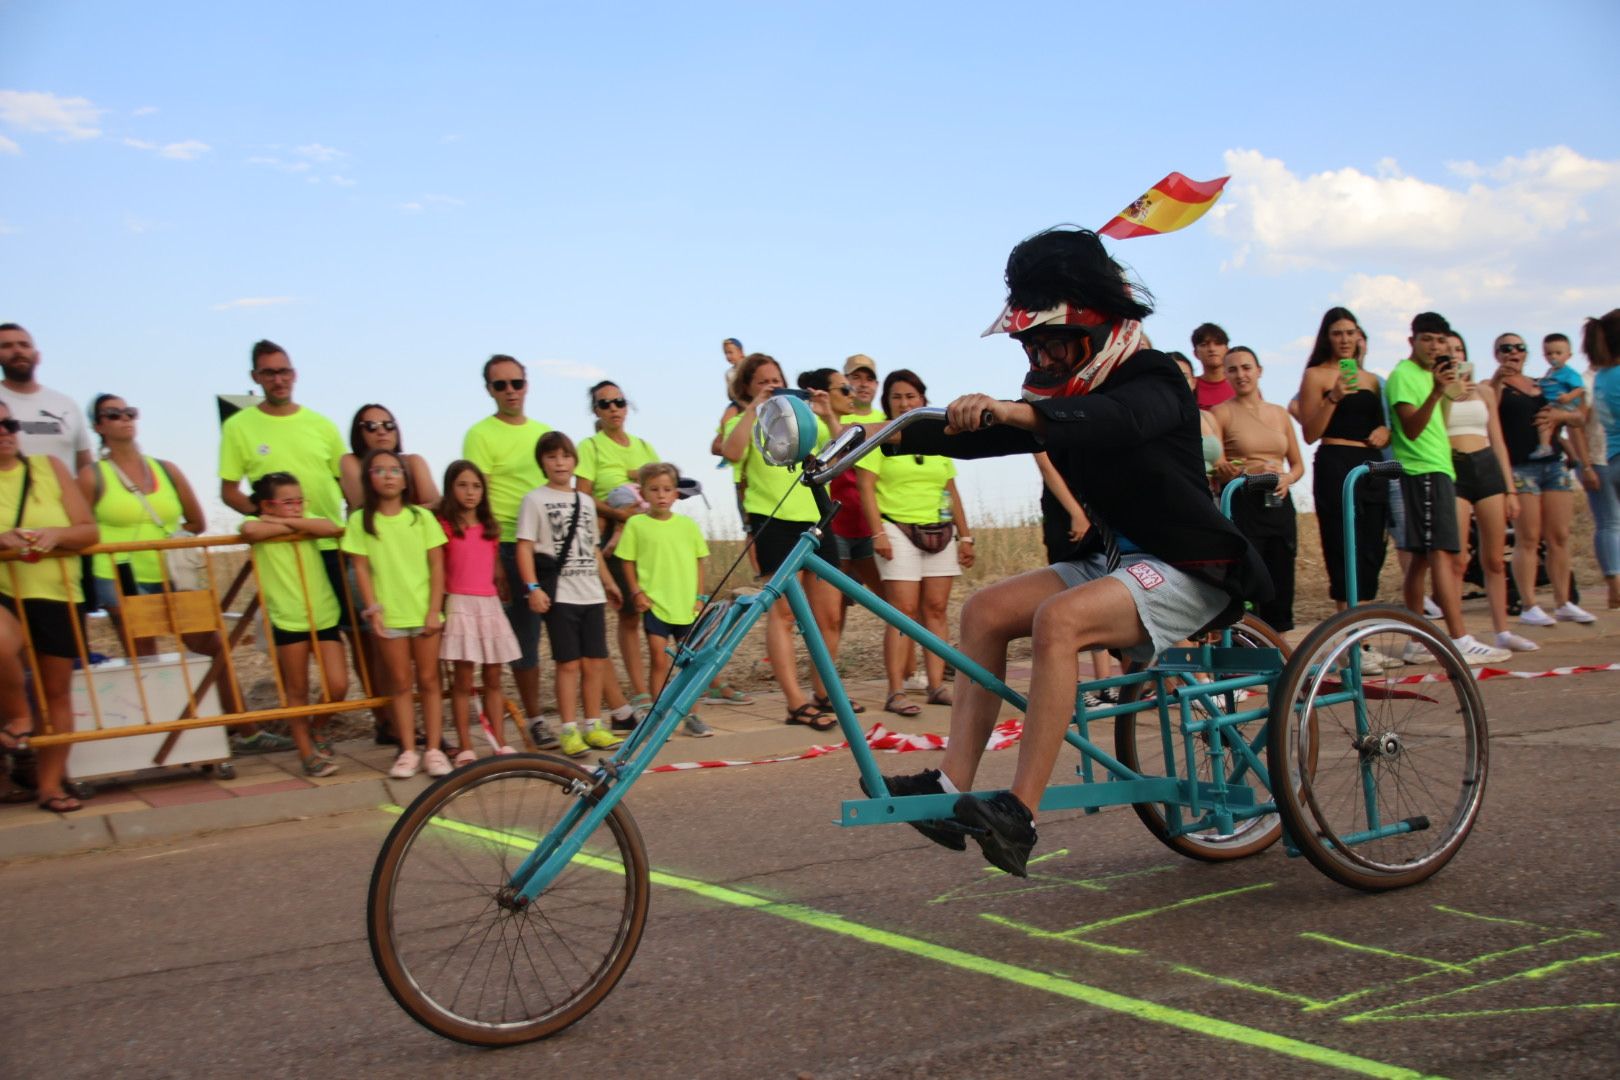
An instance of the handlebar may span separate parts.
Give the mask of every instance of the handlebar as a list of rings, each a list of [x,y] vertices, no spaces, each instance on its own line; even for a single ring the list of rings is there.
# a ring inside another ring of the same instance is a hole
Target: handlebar
[[[1367,463],[1368,473],[1373,476],[1389,479],[1398,478],[1404,474],[1404,468],[1400,462],[1392,460]]]
[[[861,459],[879,447],[892,436],[921,421],[945,421],[947,409],[937,406],[926,406],[911,410],[891,420],[870,437],[866,437],[863,426],[851,425],[820,454],[807,463],[804,474],[806,483],[816,486],[824,485],[845,472]],[[987,423],[993,416],[987,409],[985,415]]]

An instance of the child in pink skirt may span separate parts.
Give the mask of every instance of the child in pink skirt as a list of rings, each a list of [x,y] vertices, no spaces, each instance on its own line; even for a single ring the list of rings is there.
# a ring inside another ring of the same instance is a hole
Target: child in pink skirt
[[[457,460],[446,469],[438,515],[446,534],[446,604],[440,658],[453,663],[454,670],[451,695],[453,720],[462,749],[452,763],[459,768],[476,760],[469,732],[469,714],[476,666],[482,666],[483,711],[492,729],[498,731],[505,711],[500,679],[503,665],[520,657],[521,650],[503,610],[498,582],[502,573],[497,555],[501,531],[491,512],[483,472],[469,460]]]

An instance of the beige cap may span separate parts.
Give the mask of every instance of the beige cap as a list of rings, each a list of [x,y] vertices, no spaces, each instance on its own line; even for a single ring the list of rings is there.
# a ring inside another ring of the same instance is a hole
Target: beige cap
[[[843,373],[847,376],[856,370],[863,368],[871,372],[873,377],[877,378],[877,369],[874,361],[864,354],[855,354],[848,358],[843,367]]]

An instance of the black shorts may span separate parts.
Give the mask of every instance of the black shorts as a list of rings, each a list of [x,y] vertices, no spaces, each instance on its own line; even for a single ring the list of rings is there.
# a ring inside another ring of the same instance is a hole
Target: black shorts
[[[675,625],[669,624],[660,619],[652,612],[648,611],[642,614],[644,632],[648,635],[668,638],[678,642],[683,641],[691,629],[694,623],[690,622],[685,624]]]
[[[75,605],[62,601],[43,599],[25,599],[22,604],[23,614],[20,618],[24,621],[35,654],[77,660],[79,652],[74,630],[76,616]],[[0,603],[14,615],[18,614],[17,602],[12,596],[0,596]]]
[[[622,596],[622,604],[617,610],[620,615],[635,615],[635,609],[631,590],[628,585],[624,569],[624,561],[616,555],[610,554],[605,557],[605,562],[611,578],[619,588]]]
[[[1452,464],[1456,473],[1455,490],[1456,497],[1472,503],[1477,503],[1489,497],[1505,494],[1507,489],[1502,474],[1500,464],[1492,448],[1487,447],[1468,453],[1452,451]]]
[[[1405,512],[1404,529],[1397,539],[1397,548],[1417,554],[1441,551],[1457,553],[1460,549],[1455,486],[1451,478],[1442,473],[1426,473],[1417,475],[1403,475],[1400,479],[1401,494]]]
[[[805,530],[813,527],[815,523],[772,519],[760,514],[750,514],[748,519],[761,574],[773,574],[786,560],[794,545]],[[823,532],[816,554],[834,566],[838,565],[839,559],[835,540],[829,528]]]
[[[605,604],[569,604],[553,603],[549,610],[542,616],[550,642],[553,659],[559,664],[573,662],[583,658],[594,659],[605,659],[609,657],[605,629]]]
[[[337,625],[338,629],[347,630],[351,628],[348,622],[349,596],[339,550],[334,548],[320,551],[324,569],[339,606],[339,619]]]
[[[311,635],[310,631],[287,630],[272,626],[272,640],[276,647],[309,642]],[[341,635],[338,625],[334,625],[314,631],[314,636],[317,641],[341,641]]]

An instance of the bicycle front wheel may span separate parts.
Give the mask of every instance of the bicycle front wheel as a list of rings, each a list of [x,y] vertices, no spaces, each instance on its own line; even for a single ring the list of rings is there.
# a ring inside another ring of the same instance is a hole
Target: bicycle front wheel
[[[646,923],[649,894],[648,868],[640,833],[623,803],[615,807],[571,862],[531,904],[518,904],[509,887],[512,873],[584,795],[569,790],[574,781],[590,782],[589,774],[567,762],[537,754],[489,758],[460,770],[425,790],[404,812],[381,848],[372,876],[367,907],[368,932],[375,966],[392,996],[411,1017],[444,1037],[480,1046],[505,1046],[547,1037],[580,1019],[605,997],[628,967]]]
[[[1482,803],[1488,763],[1486,713],[1469,666],[1443,630],[1401,608],[1364,606],[1343,611],[1320,624],[1302,641],[1284,671],[1272,704],[1269,763],[1273,789],[1292,840],[1314,865],[1340,883],[1371,892],[1412,885],[1434,874],[1454,856],[1473,826]]]

